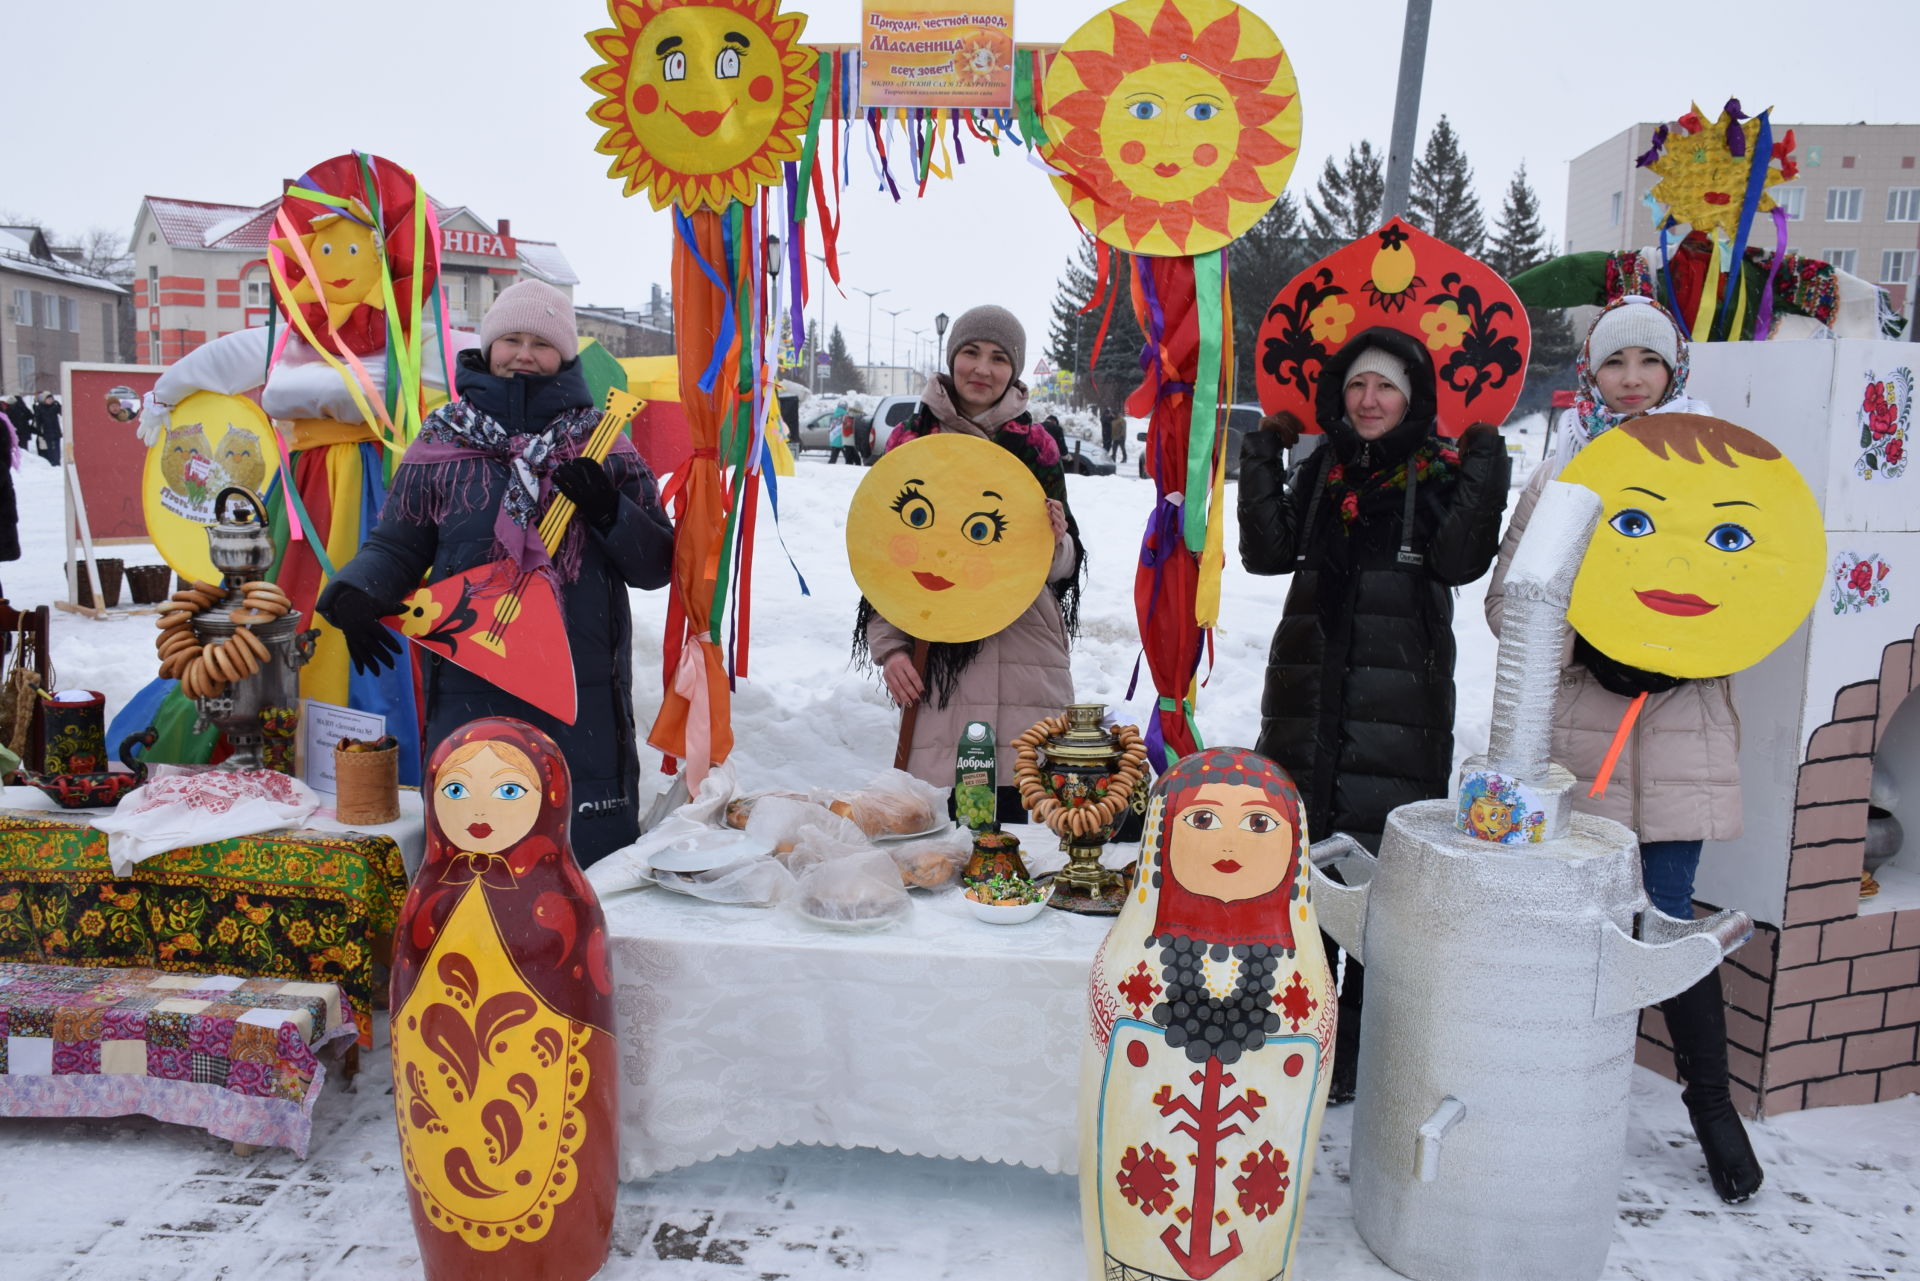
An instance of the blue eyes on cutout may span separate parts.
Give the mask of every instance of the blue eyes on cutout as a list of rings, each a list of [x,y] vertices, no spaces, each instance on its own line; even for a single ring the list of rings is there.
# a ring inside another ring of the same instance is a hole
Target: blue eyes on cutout
[[[1714,527],[1708,534],[1705,540],[1709,546],[1719,551],[1730,553],[1744,550],[1755,543],[1755,537],[1742,526],[1729,522]],[[1649,514],[1637,509],[1627,509],[1618,513],[1608,523],[1617,532],[1628,538],[1641,538],[1655,532],[1655,526]]]
[[[1750,532],[1737,524],[1725,523],[1714,528],[1707,537],[1708,544],[1718,550],[1725,552],[1737,552],[1751,546],[1756,541]]]
[[[1189,117],[1197,122],[1204,122],[1213,118],[1220,111],[1216,104],[1202,102],[1193,104],[1187,108],[1186,113]]]
[[[512,801],[526,795],[528,790],[524,785],[508,782],[500,785],[494,789],[493,796],[498,799]],[[453,780],[443,785],[440,790],[442,795],[451,800],[465,799],[470,793],[465,784]]]
[[[1161,105],[1149,99],[1142,99],[1128,104],[1125,108],[1127,114],[1140,121],[1148,121],[1158,117],[1164,112]],[[1218,103],[1198,102],[1189,105],[1183,113],[1196,122],[1207,122],[1221,112]]]
[[[935,508],[918,487],[908,485],[894,500],[891,507],[911,529],[924,530],[932,527],[935,517]],[[1007,526],[1005,518],[997,511],[971,513],[961,524],[961,532],[971,542],[983,545],[999,542]]]
[[[1145,121],[1153,119],[1160,115],[1162,110],[1159,104],[1148,100],[1141,100],[1129,104],[1126,108],[1127,113],[1139,120]]]

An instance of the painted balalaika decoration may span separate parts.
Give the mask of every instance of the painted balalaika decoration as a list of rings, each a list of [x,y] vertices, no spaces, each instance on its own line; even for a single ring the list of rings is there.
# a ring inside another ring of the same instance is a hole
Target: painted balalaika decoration
[[[1307,836],[1296,787],[1278,765],[1243,749],[1213,749],[1186,757],[1164,773],[1151,794],[1136,884],[1095,959],[1089,991],[1089,1034],[1081,1059],[1081,1195],[1089,1277],[1269,1281],[1288,1278],[1326,1099],[1335,1017],[1332,983],[1309,895]]]
[[[537,537],[522,537],[523,553],[449,576],[416,590],[402,602],[399,612],[383,621],[419,645],[463,667],[523,701],[572,725],[578,712],[571,653],[550,566],[576,512],[573,501],[556,492],[538,527]],[[608,389],[603,414],[580,455],[602,463],[645,402],[621,390]]]
[[[428,1281],[507,1277],[581,1281],[597,1273],[609,1250],[617,1182],[617,1060],[604,917],[567,843],[571,785],[565,763],[551,739],[523,721],[487,717],[464,726],[440,745],[428,767],[428,853],[397,924],[390,997],[395,1102],[410,1205]]]

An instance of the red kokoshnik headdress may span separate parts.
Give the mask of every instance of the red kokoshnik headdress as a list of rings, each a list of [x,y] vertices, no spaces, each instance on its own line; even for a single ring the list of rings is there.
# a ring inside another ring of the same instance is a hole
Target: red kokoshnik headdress
[[[1190,938],[1209,944],[1259,944],[1291,954],[1295,946],[1292,907],[1303,891],[1301,873],[1308,840],[1297,789],[1285,771],[1271,761],[1245,748],[1214,748],[1185,757],[1160,777],[1149,801],[1148,835],[1152,845],[1145,873],[1158,892],[1153,936]],[[1292,828],[1294,841],[1286,874],[1275,889],[1260,897],[1229,902],[1190,892],[1175,880],[1167,855],[1174,822],[1207,784],[1259,786]]]

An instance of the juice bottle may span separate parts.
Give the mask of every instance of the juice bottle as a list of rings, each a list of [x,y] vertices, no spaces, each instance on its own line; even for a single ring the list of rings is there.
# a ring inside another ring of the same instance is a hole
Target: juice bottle
[[[997,809],[996,802],[997,775],[995,738],[991,725],[983,721],[970,721],[965,727],[958,746],[956,762],[955,809],[959,821],[975,831],[987,830],[994,826]]]

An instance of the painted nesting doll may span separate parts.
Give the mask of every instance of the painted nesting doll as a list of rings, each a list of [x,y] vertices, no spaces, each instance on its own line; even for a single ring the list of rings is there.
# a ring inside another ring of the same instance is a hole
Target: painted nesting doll
[[[617,1089],[612,990],[602,912],[569,847],[570,784],[566,764],[549,736],[519,719],[485,718],[468,723],[439,745],[428,767],[427,853],[397,925],[389,1005],[395,1102],[411,1210],[427,1281],[507,1277],[532,1281],[572,1281],[593,1276],[607,1257],[617,1189]]]
[[[1223,748],[1188,755],[1163,775],[1151,793],[1135,886],[1094,961],[1089,994],[1090,1028],[1082,1059],[1080,1185],[1089,1277],[1271,1281],[1288,1278],[1325,1105],[1336,1015],[1332,981],[1309,896],[1308,838],[1297,789],[1279,766],[1245,749]]]

